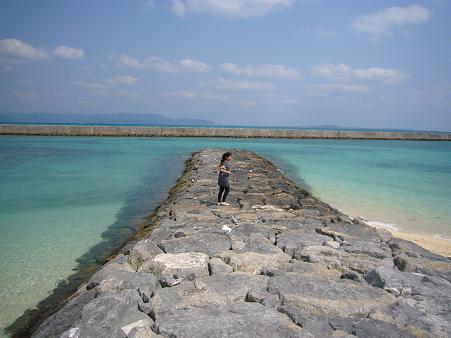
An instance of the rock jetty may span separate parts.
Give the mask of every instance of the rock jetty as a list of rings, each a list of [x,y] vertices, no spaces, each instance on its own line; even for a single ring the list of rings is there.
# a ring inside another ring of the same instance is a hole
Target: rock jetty
[[[127,337],[131,338],[160,337],[393,337],[451,337],[451,259],[427,251],[411,242],[393,238],[389,232],[372,228],[359,219],[353,220],[317,199],[285,177],[272,163],[253,153],[242,150],[235,151],[229,199],[230,206],[219,206],[215,203],[217,191],[217,166],[222,150],[207,149],[194,154],[187,162],[185,172],[166,200],[149,219],[139,238],[128,244],[112,259],[83,284],[61,309],[43,322],[32,337]]]

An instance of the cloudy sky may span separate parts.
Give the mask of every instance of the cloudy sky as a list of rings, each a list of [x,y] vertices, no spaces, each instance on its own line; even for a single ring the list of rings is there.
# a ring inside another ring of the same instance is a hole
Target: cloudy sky
[[[103,113],[156,113],[175,118],[204,118],[220,124],[294,126],[327,125],[380,128],[397,128],[451,131],[451,0],[409,1],[367,0],[212,0],[1,0],[0,5],[0,112]]]

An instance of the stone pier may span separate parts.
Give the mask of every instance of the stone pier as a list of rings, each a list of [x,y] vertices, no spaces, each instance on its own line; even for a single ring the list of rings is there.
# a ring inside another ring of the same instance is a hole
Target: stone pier
[[[451,337],[451,259],[427,251],[411,242],[393,238],[389,232],[372,228],[360,219],[353,220],[317,199],[285,177],[282,171],[262,157],[244,150],[233,151],[231,190],[227,201],[231,206],[216,205],[218,165],[223,150],[207,149],[194,154],[187,162],[185,171],[165,202],[150,216],[139,237],[122,248],[118,254],[99,270],[69,299],[66,305],[40,325],[32,337],[127,337],[131,338],[158,337],[373,337]]]
[[[365,131],[321,130],[282,129],[254,128],[224,128],[218,127],[214,128],[210,127],[203,128],[197,127],[160,127],[138,126],[101,126],[79,125],[24,125],[0,124],[0,135],[29,135],[52,136],[127,136],[150,137],[219,137],[242,138],[277,138],[300,139],[347,139],[402,140],[445,141],[451,141],[451,133],[425,132],[399,132]]]

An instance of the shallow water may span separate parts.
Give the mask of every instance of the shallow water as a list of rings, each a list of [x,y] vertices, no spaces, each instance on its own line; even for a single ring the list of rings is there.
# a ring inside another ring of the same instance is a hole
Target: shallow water
[[[299,140],[251,139],[67,137],[35,137],[1,136],[0,141],[0,253],[3,258],[0,262],[0,329],[8,326],[27,309],[35,307],[38,302],[46,297],[60,281],[65,279],[81,266],[94,263],[112,251],[131,235],[142,218],[148,214],[162,201],[183,170],[183,164],[192,152],[206,147],[243,148],[255,151],[271,159],[291,177],[309,188],[313,194],[332,205],[354,216],[359,215],[393,225],[405,231],[435,233],[451,237],[451,142],[368,141],[358,140]]]

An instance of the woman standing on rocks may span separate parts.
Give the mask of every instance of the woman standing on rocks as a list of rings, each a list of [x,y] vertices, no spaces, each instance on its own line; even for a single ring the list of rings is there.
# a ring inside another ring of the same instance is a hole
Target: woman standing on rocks
[[[227,152],[222,155],[222,158],[219,167],[219,172],[218,183],[219,187],[218,200],[218,205],[224,205],[228,206],[229,204],[225,202],[230,189],[229,184],[229,175],[231,172],[230,161],[232,158],[232,152]]]

